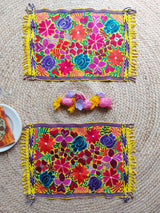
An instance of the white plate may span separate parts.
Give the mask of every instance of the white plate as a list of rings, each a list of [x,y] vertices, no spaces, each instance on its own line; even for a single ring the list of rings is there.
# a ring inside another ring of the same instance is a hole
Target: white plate
[[[9,106],[4,104],[0,104],[4,109],[5,113],[10,125],[12,131],[15,139],[15,142],[14,143],[1,148],[0,147],[0,152],[3,152],[8,150],[14,146],[17,142],[19,139],[21,135],[22,129],[22,123],[20,118],[18,114],[14,109]]]

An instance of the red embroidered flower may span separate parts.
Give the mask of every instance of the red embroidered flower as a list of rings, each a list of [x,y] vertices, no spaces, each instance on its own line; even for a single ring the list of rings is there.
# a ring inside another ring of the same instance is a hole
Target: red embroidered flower
[[[54,32],[55,27],[54,23],[51,23],[51,20],[45,19],[45,21],[42,21],[39,25],[38,29],[38,33],[39,33],[43,36],[47,37],[48,35],[51,36]]]
[[[72,175],[74,178],[74,180],[78,180],[79,185],[80,183],[84,183],[84,180],[88,178],[89,171],[86,170],[88,169],[84,167],[79,164],[77,167],[76,165],[74,169],[72,169]]]
[[[99,138],[102,136],[100,134],[99,136],[99,131],[98,131],[95,129],[93,128],[95,127],[91,128],[91,130],[87,130],[87,134],[85,136],[87,141],[89,141],[89,143],[94,143],[95,144],[98,140],[99,142]]]
[[[116,170],[112,168],[111,167],[110,171],[106,170],[103,174],[104,175],[103,180],[105,183],[106,181],[106,186],[112,187],[112,185],[116,185],[118,182],[119,177],[120,179],[120,174],[116,174],[117,172],[117,170]]]
[[[113,49],[112,48],[110,45],[110,41],[109,40],[107,41],[102,45],[105,47],[104,50],[106,52],[109,50]]]
[[[118,49],[113,49],[113,50],[109,52],[108,59],[108,60],[111,64],[112,65],[118,66],[119,65],[123,62],[124,57],[123,52]]]
[[[59,42],[56,47],[59,49],[62,48],[64,50],[66,50],[67,46],[69,43],[68,41],[64,41],[61,39],[59,39]]]
[[[61,72],[62,73],[65,75],[70,74],[70,71],[74,70],[72,69],[74,65],[70,63],[72,63],[72,62],[67,60],[66,58],[65,61],[61,61],[61,63],[59,65],[60,68],[59,69]]]
[[[78,159],[79,157],[78,162],[81,163],[83,165],[87,164],[91,164],[89,163],[91,162],[93,158],[91,156],[91,152],[90,152],[87,150],[83,151],[81,151],[78,155]]]
[[[79,186],[76,184],[76,183],[72,181],[72,182],[69,188],[70,188],[71,191]]]
[[[117,45],[121,46],[123,41],[123,39],[122,39],[120,34],[119,33],[115,33],[117,34],[114,34],[110,37],[111,43],[115,48]]]
[[[39,172],[43,171],[43,172],[47,169],[48,169],[47,165],[46,167],[47,163],[45,160],[40,161],[42,160],[38,160],[34,165],[35,165],[35,169]]]
[[[66,175],[69,171],[70,166],[71,167],[68,161],[67,163],[65,158],[61,158],[60,161],[58,158],[55,162],[55,166],[54,164],[55,171],[59,171],[57,172],[62,173],[64,172]]]
[[[78,42],[72,42],[70,46],[69,45],[70,50],[71,51],[69,52],[75,56],[77,53],[77,55],[83,52],[82,47],[82,45]]]
[[[74,152],[70,152],[70,156],[67,157],[67,160],[70,160],[72,165],[74,165],[76,160],[78,160],[78,157],[74,155]]]
[[[96,155],[95,153],[94,158],[94,159],[93,163],[97,164],[101,164],[102,162],[102,156]]]
[[[94,50],[100,49],[103,45],[104,41],[104,39],[101,35],[100,37],[100,34],[97,34],[97,35],[93,33],[91,34],[93,35],[89,35],[90,37],[90,39],[88,39],[88,45],[93,45],[92,48]]]
[[[95,53],[98,57],[100,61],[104,56],[105,58],[106,54],[103,49],[100,49],[98,53],[98,51],[95,51]]]
[[[50,153],[53,148],[53,146],[55,143],[55,142],[52,137],[51,139],[49,136],[49,134],[43,134],[43,135],[37,143],[38,143],[38,148],[40,148],[40,152],[44,152],[46,154],[48,151]]]
[[[91,45],[87,46],[88,45],[84,45],[85,52],[84,50],[83,54],[88,54],[86,53],[91,54],[92,54]]]

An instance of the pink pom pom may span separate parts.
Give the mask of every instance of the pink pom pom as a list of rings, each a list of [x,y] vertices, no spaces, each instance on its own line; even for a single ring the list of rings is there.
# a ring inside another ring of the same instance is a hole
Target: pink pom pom
[[[90,109],[92,105],[92,104],[90,100],[85,100],[84,103],[85,104],[83,108],[84,109]]]
[[[73,105],[73,101],[72,98],[65,98],[65,97],[61,99],[62,106],[63,105],[69,106]]]
[[[112,105],[112,100],[108,98],[104,97],[105,98],[100,98],[99,107],[103,108],[107,107],[105,108],[111,109],[112,108],[111,103]]]

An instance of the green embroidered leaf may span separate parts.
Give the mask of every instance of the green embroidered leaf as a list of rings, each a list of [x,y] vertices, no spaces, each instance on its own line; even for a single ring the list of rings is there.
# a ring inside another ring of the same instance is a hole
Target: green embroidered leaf
[[[102,131],[100,131],[101,136],[102,135],[109,134],[112,132],[108,129],[110,129],[110,127],[104,126],[103,128],[102,126]]]

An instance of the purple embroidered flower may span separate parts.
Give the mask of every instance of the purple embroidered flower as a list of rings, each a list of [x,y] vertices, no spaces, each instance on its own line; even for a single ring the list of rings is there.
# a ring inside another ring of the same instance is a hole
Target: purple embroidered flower
[[[48,55],[49,56],[45,56],[42,61],[41,64],[43,68],[45,68],[46,71],[51,70],[52,70],[52,69],[55,65],[56,63],[54,59],[52,58],[54,57],[52,57]]]
[[[39,52],[43,50],[44,50],[45,54],[50,54],[50,49],[52,49],[56,46],[53,44],[49,44],[49,43],[48,39],[44,38],[46,39],[43,39],[43,43],[42,41],[43,45],[41,43],[37,43],[35,44],[36,46],[36,51]]]
[[[89,188],[91,191],[95,191],[101,187],[102,185],[102,181],[98,178],[94,176],[90,178],[88,184]]]
[[[103,26],[103,25],[100,21],[99,23],[100,17],[100,16],[93,15],[92,18],[93,18],[93,22],[89,22],[87,26],[89,28],[94,30],[92,31],[96,34],[98,34],[99,30],[99,28],[102,28]]]
[[[112,148],[114,146],[115,142],[115,137],[112,133],[108,136],[107,134],[103,136],[100,138],[100,142],[108,148]]]
[[[71,57],[69,53],[69,50],[63,51],[64,50],[60,50],[61,55],[60,59],[66,59],[64,58],[70,59]]]
[[[114,150],[112,149],[110,149],[108,153],[108,156],[103,157],[102,161],[106,162],[110,162],[111,166],[114,168],[116,168],[117,164],[117,160],[118,162],[122,161],[122,156],[121,158],[122,153],[118,153],[114,155]]]
[[[90,174],[94,174],[95,173],[99,176],[101,174],[100,171],[103,167],[104,166],[97,166],[97,164],[93,164],[93,168],[94,168],[91,172]]]
[[[61,18],[58,22],[58,24],[57,22],[58,27],[64,30],[66,30],[70,28],[72,24],[71,21],[71,19],[68,15],[66,18]]]
[[[93,62],[95,62],[88,65],[90,66],[87,66],[91,69],[94,69],[94,74],[98,74],[101,75],[102,74],[102,70],[101,67],[104,67],[106,64],[106,62],[100,61],[99,60],[95,55],[93,58]]]
[[[69,130],[66,130],[62,129],[61,132],[62,136],[59,136],[55,138],[56,142],[61,142],[61,144],[64,148],[67,147],[67,143],[72,141],[73,139],[73,137],[72,136],[68,136],[69,132]]]
[[[96,95],[101,98],[105,97],[105,93],[101,92],[97,92],[97,94]]]
[[[69,186],[71,182],[71,179],[67,178],[69,179],[65,179],[65,177],[63,173],[60,173],[59,176],[59,180],[58,178],[54,179],[54,183],[57,185],[58,185],[57,191],[60,192],[60,191],[65,192],[65,188],[64,185],[67,186]]]
[[[90,144],[90,149],[91,147],[90,151],[91,153],[95,152],[95,154],[99,155],[100,154],[99,149],[99,147],[97,145],[95,148],[93,144]]]
[[[73,91],[68,91],[68,94],[65,95],[66,98],[72,98],[74,95]]]
[[[75,108],[81,111],[83,109],[84,105],[85,105],[83,100],[81,99],[77,100],[76,103]]]
[[[56,30],[54,37],[55,38],[60,38],[58,37],[63,38],[64,38],[64,32],[66,31],[61,30],[63,31]]]

